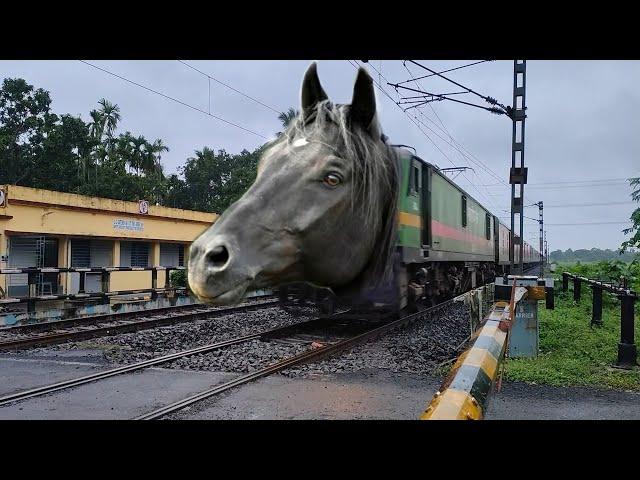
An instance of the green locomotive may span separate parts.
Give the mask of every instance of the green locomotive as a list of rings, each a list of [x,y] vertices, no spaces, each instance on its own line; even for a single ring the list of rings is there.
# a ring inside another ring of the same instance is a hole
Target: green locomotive
[[[405,148],[396,147],[400,162],[400,175],[398,237],[397,247],[403,266],[401,274],[401,292],[407,292],[410,301],[420,299],[432,303],[464,292],[479,285],[492,281],[495,276],[508,273],[510,231],[498,218],[444,174],[439,168],[425,161]],[[525,268],[531,267],[540,260],[539,252],[525,241],[522,249],[524,253],[523,263]],[[519,262],[519,251],[515,249],[515,263]]]

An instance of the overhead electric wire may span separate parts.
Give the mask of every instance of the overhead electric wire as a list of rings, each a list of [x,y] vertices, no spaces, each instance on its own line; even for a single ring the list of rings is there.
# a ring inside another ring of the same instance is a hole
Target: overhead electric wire
[[[423,134],[438,150],[452,165],[457,166],[450,158],[450,157],[443,152],[434,140],[430,138],[428,134],[424,131],[416,121],[420,121],[415,116],[415,120],[411,118],[397,102],[397,101],[392,98],[381,85],[372,78],[372,81],[376,87],[400,109],[416,126]],[[357,60],[354,64],[351,60],[347,60],[356,70],[361,67],[357,62]],[[372,66],[372,67],[388,84],[388,81],[376,68]],[[485,196],[481,191],[474,187],[479,194]],[[435,134],[435,132],[424,124],[423,122],[419,122],[421,123]],[[473,186],[467,177],[463,174],[462,174],[472,186]],[[491,200],[486,196],[485,197],[490,204]]]
[[[544,182],[545,185],[566,184],[581,183],[594,183],[619,181],[623,181],[627,182],[628,178],[609,178],[605,179],[600,179],[582,180],[560,181],[556,181]]]
[[[417,127],[430,142],[433,143],[440,152],[450,163],[455,164],[437,145],[421,127],[420,129],[420,125],[406,113],[388,93],[383,89],[379,83],[372,79],[374,85],[400,109]],[[357,70],[360,68],[359,64],[354,63],[350,60],[346,60]]]
[[[569,204],[551,205],[545,204],[543,208],[570,208],[583,207],[600,206],[623,205],[633,205],[637,202],[629,201],[623,202],[613,202],[593,203],[573,204]],[[538,205],[526,205],[525,207],[533,207]]]
[[[463,104],[481,109],[488,111],[492,113],[501,114],[506,114],[506,112],[495,107],[486,107],[479,105],[463,101],[437,94],[432,93],[427,91],[423,91],[404,86],[405,85],[394,84],[387,82],[391,86],[395,88],[399,88],[435,97],[437,97],[454,102]]]
[[[177,61],[188,67],[214,81],[255,102],[279,114],[283,112],[257,99],[246,94],[223,82],[208,74],[185,62],[181,60]]]
[[[626,182],[612,182],[608,183],[593,184],[573,185],[555,186],[541,185],[535,184],[527,185],[528,188],[539,189],[548,189],[552,190],[556,189],[575,188],[585,188],[604,187],[619,186],[626,185]]]
[[[504,109],[506,114],[507,107],[500,103],[495,99],[491,97],[482,95],[475,91],[457,82],[446,77],[440,73],[436,72],[435,71],[412,60],[408,60],[412,63],[453,84],[462,88],[484,100],[489,103],[493,105],[498,105]]]
[[[139,87],[177,103],[209,116],[229,125],[233,126],[247,132],[260,137],[266,140],[269,138],[242,126],[229,121],[221,117],[212,114],[206,111],[170,96],[146,86],[138,83],[108,70],[83,60],[78,60],[81,62],[96,69],[101,71]]]
[[[467,181],[471,187],[472,187],[481,195],[485,198],[490,207],[496,210],[497,208],[493,201],[482,192],[463,172],[462,175]],[[423,122],[416,116],[414,116],[415,120],[420,123],[429,130],[436,136],[451,147],[455,148],[455,146],[449,143],[436,132]],[[445,155],[448,160],[455,166],[457,166],[449,157]],[[438,149],[444,156],[444,154],[435,143],[430,139]],[[463,157],[465,156],[460,152]]]
[[[537,223],[539,223],[539,219],[536,219],[531,217],[525,216],[523,214],[523,218],[533,221]],[[502,209],[502,211],[506,213],[510,213],[510,211]],[[498,217],[501,218],[511,218],[509,217]]]
[[[478,165],[485,169],[488,173],[500,182],[507,187],[511,187],[503,180],[489,167],[481,161],[454,139],[444,124],[431,104],[428,104],[438,119],[442,126],[442,128],[438,127],[460,148],[456,148],[463,156],[465,159],[473,161],[459,149],[462,148],[472,157],[476,160]],[[413,77],[413,74],[403,61],[404,67],[412,78],[410,81],[414,81],[421,89],[422,87],[417,78]],[[437,126],[438,125],[420,111],[418,112],[426,119],[427,119]]]
[[[589,180],[578,180],[568,181],[554,182],[532,183],[526,184],[529,186],[540,186],[559,185],[559,188],[563,188],[563,186],[576,186],[580,187],[584,186],[587,187],[591,186],[608,185],[615,185],[622,184],[626,183],[628,179],[624,178],[613,178],[609,179]],[[498,186],[498,184],[486,184],[482,186],[489,187]],[[578,184],[576,185],[570,185],[572,184]]]
[[[446,73],[457,70],[465,68],[486,62],[494,61],[492,60],[482,60],[470,64],[464,65],[446,70],[437,73],[439,74]],[[416,78],[415,80],[420,80],[422,79],[431,77],[437,75],[433,73],[431,74],[425,75],[421,77]],[[408,81],[400,82],[399,84],[407,83],[414,80],[406,80]]]
[[[628,221],[623,221],[601,222],[596,222],[574,223],[545,223],[545,226],[569,226],[592,225],[604,225],[611,224],[626,225],[632,223],[630,220]]]
[[[490,168],[479,161],[475,161],[461,150],[457,142],[446,128],[442,120],[438,117],[442,127],[439,126],[419,109],[417,109],[418,112],[424,119],[429,121],[449,137],[453,143],[452,145],[421,121],[420,122],[442,140],[456,150],[464,160],[475,164],[493,175],[496,179],[501,180]],[[479,189],[469,179],[463,172],[463,176],[475,190],[479,192],[486,200],[489,206],[494,210],[498,210],[498,208],[488,196],[481,193]],[[412,71],[403,63],[404,67],[415,82],[422,89],[422,85],[413,77]],[[437,114],[433,106],[429,105],[436,116]],[[475,175],[479,177],[476,172],[472,169]]]

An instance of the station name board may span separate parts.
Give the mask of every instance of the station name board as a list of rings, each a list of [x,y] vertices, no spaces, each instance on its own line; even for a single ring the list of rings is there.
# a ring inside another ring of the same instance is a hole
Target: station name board
[[[134,220],[129,220],[117,219],[113,221],[113,228],[117,230],[141,231],[144,231],[144,223],[140,221]]]

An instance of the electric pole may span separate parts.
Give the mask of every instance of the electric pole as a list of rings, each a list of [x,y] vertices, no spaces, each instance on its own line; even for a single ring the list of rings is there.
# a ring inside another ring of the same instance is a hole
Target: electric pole
[[[526,105],[525,100],[526,74],[526,60],[514,60],[514,73],[513,106],[509,111],[512,122],[512,163],[510,173],[511,195],[511,226],[509,252],[510,264],[511,273],[523,273],[523,208],[524,186],[527,182],[527,170],[524,166],[524,158]],[[515,230],[516,226],[515,215],[519,215],[518,230],[517,235]],[[515,262],[515,248],[518,244],[518,263]],[[516,197],[516,188],[519,184],[518,194]]]
[[[543,201],[538,201],[539,213],[539,245],[540,261],[539,259],[540,265],[540,278],[544,278],[544,248],[543,241],[544,243],[543,218]]]

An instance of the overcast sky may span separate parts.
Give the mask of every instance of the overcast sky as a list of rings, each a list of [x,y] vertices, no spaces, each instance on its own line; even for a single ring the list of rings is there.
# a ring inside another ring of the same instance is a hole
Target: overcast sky
[[[529,183],[525,188],[525,205],[543,200],[549,250],[573,248],[617,248],[626,237],[621,233],[633,209],[627,177],[640,175],[640,91],[636,88],[640,75],[640,61],[527,61],[527,105],[525,165],[529,167]],[[257,148],[265,139],[206,115],[206,111],[270,139],[282,128],[275,112],[299,106],[300,81],[310,61],[185,61],[203,72],[267,105],[255,102],[176,61],[88,61],[92,64],[205,111],[197,111],[77,61],[0,61],[0,78],[20,77],[51,92],[53,112],[79,115],[87,122],[89,113],[103,97],[120,106],[122,118],[120,130],[144,135],[150,142],[160,137],[171,149],[162,156],[166,173],[173,173],[196,150],[206,146],[231,152]],[[493,175],[507,183],[511,157],[511,122],[507,117],[445,100],[404,112],[393,102],[400,97],[386,82],[398,83],[412,78],[401,60],[371,60],[367,68],[393,99],[376,90],[381,127],[393,143],[415,146],[420,157],[441,167],[464,166],[473,167],[455,181],[509,225],[510,190]],[[444,75],[484,95],[492,96],[505,105],[512,104],[513,61],[486,62]],[[329,97],[337,103],[350,103],[356,68],[346,60],[317,62],[320,79]],[[458,92],[462,89],[434,76],[419,82],[422,89],[436,93]],[[439,71],[475,61],[418,61],[422,64]],[[538,223],[525,218],[525,239],[538,246]],[[487,105],[471,93],[452,98]],[[429,73],[409,63],[405,64],[415,77]],[[625,202],[617,205],[570,207],[564,205],[602,203]],[[527,207],[525,215],[537,220],[539,210]],[[561,224],[620,222],[616,224],[582,225]],[[417,127],[407,115],[417,116]]]

